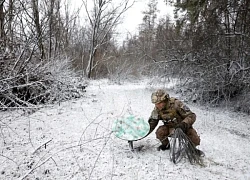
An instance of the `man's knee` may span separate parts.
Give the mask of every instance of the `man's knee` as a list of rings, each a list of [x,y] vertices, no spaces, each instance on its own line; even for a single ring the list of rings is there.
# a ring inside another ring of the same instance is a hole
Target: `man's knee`
[[[169,128],[167,126],[163,125],[164,126],[160,126],[157,130],[156,133],[156,137],[161,140],[165,138],[165,137],[169,135]]]
[[[200,140],[201,142],[200,138],[195,129],[191,128],[190,128],[187,133],[187,135],[194,144],[196,146],[200,145]]]

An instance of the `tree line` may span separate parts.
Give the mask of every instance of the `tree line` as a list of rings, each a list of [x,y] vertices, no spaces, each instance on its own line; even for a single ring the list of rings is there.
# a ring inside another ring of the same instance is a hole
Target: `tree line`
[[[125,12],[134,5],[135,1],[127,0],[118,3],[113,0],[82,0],[80,6],[73,10],[70,1],[54,0],[0,0],[0,9],[0,99],[2,107],[16,106],[20,107],[43,102],[51,102],[80,96],[79,87],[70,77],[79,77],[88,79],[107,78],[117,81],[124,79],[130,79],[144,77],[159,79],[171,77],[180,79],[183,85],[201,102],[217,104],[221,102],[234,102],[239,111],[250,112],[249,86],[250,82],[249,38],[250,30],[250,3],[246,0],[239,1],[235,0],[224,0],[220,1],[212,0],[165,0],[166,5],[175,6],[174,19],[166,16],[161,19],[157,18],[157,0],[150,0],[143,14],[142,22],[138,27],[138,34],[127,34],[126,38],[121,45],[117,43],[117,26],[122,23],[121,19]]]

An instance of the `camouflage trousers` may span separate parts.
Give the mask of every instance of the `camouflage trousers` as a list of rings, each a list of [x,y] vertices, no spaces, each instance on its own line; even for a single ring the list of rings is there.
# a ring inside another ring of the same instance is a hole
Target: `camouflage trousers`
[[[174,128],[172,128],[166,125],[163,125],[159,127],[156,132],[156,137],[160,140],[163,145],[168,145],[169,141],[168,137],[172,132],[173,134]],[[200,145],[200,138],[197,133],[195,129],[192,127],[190,128],[189,128],[186,134],[187,134],[187,135],[194,144],[196,146]]]

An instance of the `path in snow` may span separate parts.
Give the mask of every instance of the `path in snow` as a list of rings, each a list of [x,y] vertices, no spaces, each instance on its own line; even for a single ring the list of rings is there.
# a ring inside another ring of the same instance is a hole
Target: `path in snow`
[[[156,151],[156,147],[160,144],[156,138],[154,132],[144,139],[134,143],[134,146],[141,145],[146,146],[140,153],[129,152],[128,143],[113,136],[112,131],[112,122],[118,117],[125,114],[132,113],[147,120],[153,108],[150,99],[152,90],[145,82],[121,85],[110,84],[106,81],[91,81],[84,98],[77,100],[63,103],[42,109],[30,115],[21,116],[22,111],[0,114],[1,122],[1,134],[0,179],[66,179],[96,179],[128,180],[143,179],[150,180],[173,179],[221,179],[238,179],[250,179],[250,150],[249,139],[250,125],[249,116],[234,113],[219,109],[211,109],[189,104],[190,109],[197,114],[197,120],[194,126],[200,135],[202,140],[199,148],[207,154],[204,159],[205,167],[201,167],[197,165],[190,165],[188,161],[183,160],[177,164],[170,163],[168,151]]]

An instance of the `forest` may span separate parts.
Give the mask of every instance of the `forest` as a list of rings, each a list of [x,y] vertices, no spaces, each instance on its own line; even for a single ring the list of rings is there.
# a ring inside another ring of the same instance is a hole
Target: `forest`
[[[126,0],[116,4],[114,0],[81,0],[81,6],[73,10],[69,0],[0,0],[0,109],[4,110],[20,108],[35,108],[40,105],[68,100],[81,97],[87,84],[85,82],[90,79],[100,79],[107,78],[119,83],[125,80],[133,80],[145,77],[153,79],[152,81],[160,81],[175,78],[180,81],[180,92],[194,102],[198,102],[215,106],[227,106],[236,111],[250,113],[250,0],[165,0],[166,5],[174,6],[174,20],[167,16],[163,18],[157,19],[157,0],[150,0],[147,5],[147,9],[143,12],[143,18],[138,28],[138,34],[128,33],[122,44],[117,43],[117,28],[123,15],[136,1]]]

